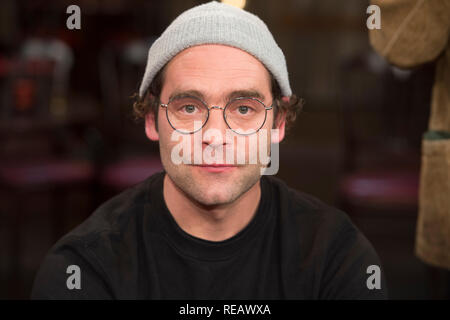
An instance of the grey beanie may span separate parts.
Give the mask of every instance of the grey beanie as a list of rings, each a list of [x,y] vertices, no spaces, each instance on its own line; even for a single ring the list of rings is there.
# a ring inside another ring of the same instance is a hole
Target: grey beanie
[[[261,61],[272,74],[279,85],[283,96],[291,96],[292,92],[290,87],[286,63],[284,55],[264,22],[255,15],[241,9],[225,4],[213,1],[194,7],[184,12],[175,19],[149,49],[147,65],[138,94],[143,97],[151,82],[160,69],[177,54],[185,49],[196,45],[207,44],[223,44],[241,49],[249,53]]]

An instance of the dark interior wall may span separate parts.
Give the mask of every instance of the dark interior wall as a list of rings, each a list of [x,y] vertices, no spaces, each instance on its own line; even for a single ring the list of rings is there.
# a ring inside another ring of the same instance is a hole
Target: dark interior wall
[[[280,146],[280,168],[278,176],[294,188],[309,193],[330,204],[339,206],[339,184],[342,173],[345,149],[341,109],[343,94],[360,95],[367,101],[376,99],[376,89],[350,87],[343,83],[347,71],[343,66],[344,62],[371,51],[368,40],[366,22],[368,1],[354,0],[339,1],[333,0],[248,0],[246,9],[261,17],[269,27],[286,57],[293,92],[306,100],[304,109]],[[66,41],[72,48],[75,58],[71,76],[70,96],[89,96],[100,113],[112,113],[111,106],[103,101],[101,80],[99,74],[99,56],[105,46],[125,39],[140,38],[148,39],[159,35],[176,16],[185,10],[206,1],[180,0],[155,1],[135,0],[114,0],[12,1],[4,0],[0,5],[0,53],[13,57],[23,41],[29,36],[49,33]],[[368,218],[354,219],[373,242],[388,267],[394,288],[394,297],[407,298],[430,298],[430,284],[423,266],[413,255],[415,224],[415,215],[392,220],[387,214],[380,218],[376,215]],[[24,263],[26,284],[21,294],[26,297],[37,267],[51,243],[47,232],[48,224],[39,214],[45,215],[51,205],[48,193],[31,197],[29,209],[35,209],[26,228],[25,250],[22,254]],[[361,134],[371,136],[383,134],[386,123],[375,120],[374,112],[362,104],[355,117]],[[150,144],[155,151],[158,145],[145,139],[142,123],[136,124],[128,119],[120,119],[125,125],[114,135],[129,135],[126,144],[139,140],[138,148],[147,149]],[[71,229],[80,222],[80,212],[86,212],[86,193],[69,195],[67,204],[68,220],[66,228]],[[65,27],[65,8],[71,4],[80,5],[82,12],[82,30],[68,31]],[[412,137],[417,145],[428,121],[428,109],[424,107],[403,121],[413,123],[416,130]],[[0,224],[0,254],[7,244],[5,224]],[[8,263],[6,259],[0,259],[0,284]],[[0,202],[14,210],[6,197],[0,195]],[[131,102],[121,107],[131,112]],[[139,80],[144,71],[143,66],[137,71]],[[102,119],[93,125],[102,127]],[[0,297],[8,295],[0,289]],[[105,139],[114,139],[105,134]],[[409,282],[413,277],[417,281]],[[140,84],[136,81],[135,89]]]

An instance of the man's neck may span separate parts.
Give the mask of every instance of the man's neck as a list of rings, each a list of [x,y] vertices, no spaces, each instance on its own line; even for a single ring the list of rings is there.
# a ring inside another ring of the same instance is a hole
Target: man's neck
[[[257,210],[261,195],[260,180],[245,193],[232,203],[215,206],[203,206],[186,195],[182,190],[178,188],[166,173],[164,180],[163,194],[167,207],[177,223],[185,232],[195,237],[211,241],[223,241],[235,235],[245,227],[250,222]]]

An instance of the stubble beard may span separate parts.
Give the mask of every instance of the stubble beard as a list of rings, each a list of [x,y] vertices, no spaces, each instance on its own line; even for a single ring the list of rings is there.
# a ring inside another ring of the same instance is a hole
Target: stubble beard
[[[234,172],[214,173],[209,173],[201,174],[200,169],[196,168],[192,165],[181,164],[177,165],[171,162],[170,156],[166,157],[171,152],[166,153],[160,149],[162,162],[165,171],[176,187],[190,199],[200,205],[206,207],[214,207],[232,203],[237,200],[254,186],[259,181],[261,165],[243,165],[231,170]]]

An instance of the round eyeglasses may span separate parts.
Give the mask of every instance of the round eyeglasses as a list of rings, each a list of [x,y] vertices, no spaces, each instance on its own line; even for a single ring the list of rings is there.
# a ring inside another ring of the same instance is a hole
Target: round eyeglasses
[[[219,109],[223,110],[223,118],[228,127],[234,132],[241,135],[248,135],[256,133],[264,126],[267,116],[267,111],[273,109],[273,105],[267,108],[265,104],[256,98],[250,97],[240,97],[230,100],[224,107],[214,106],[209,107],[205,102],[198,98],[193,96],[184,96],[169,100],[168,104],[159,104],[166,109],[167,120],[173,129],[183,134],[192,134],[204,127],[209,118],[210,111],[213,109]]]

